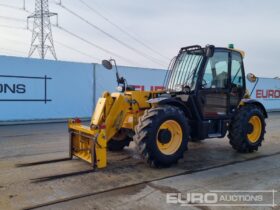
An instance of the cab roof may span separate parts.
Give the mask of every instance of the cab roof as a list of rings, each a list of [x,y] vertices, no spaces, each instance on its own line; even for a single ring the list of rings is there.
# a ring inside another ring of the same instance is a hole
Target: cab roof
[[[245,52],[242,50],[234,48],[228,47],[216,47],[213,45],[207,45],[204,47],[199,46],[201,45],[191,45],[193,46],[189,46],[181,48],[180,53],[184,51],[188,51],[203,50],[209,46],[213,46],[216,50],[216,48],[219,49],[223,49],[232,51],[240,53],[243,59],[245,56]],[[234,46],[232,45],[231,45],[232,47]]]

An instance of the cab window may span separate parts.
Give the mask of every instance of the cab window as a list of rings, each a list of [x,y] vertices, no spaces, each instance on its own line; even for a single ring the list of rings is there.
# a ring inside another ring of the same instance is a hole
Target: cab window
[[[242,59],[240,54],[236,53],[232,53],[232,57],[231,72],[231,83],[232,87],[241,88],[243,87],[242,67]]]
[[[212,57],[208,59],[202,83],[202,88],[227,88],[228,86],[228,66],[229,56],[228,52],[215,52],[213,56],[214,57]]]

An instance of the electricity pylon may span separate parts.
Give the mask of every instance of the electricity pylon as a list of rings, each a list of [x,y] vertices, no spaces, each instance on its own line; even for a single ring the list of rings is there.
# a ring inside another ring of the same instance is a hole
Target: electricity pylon
[[[35,51],[36,50],[38,51],[40,58],[45,59],[45,57],[48,51],[50,51],[56,61],[57,59],[54,46],[54,45],[52,33],[50,17],[55,16],[57,17],[57,13],[49,12],[49,4],[48,0],[35,0],[35,12],[31,15],[27,17],[27,21],[28,20],[32,18],[34,19],[32,36],[31,45],[28,57],[31,57]]]

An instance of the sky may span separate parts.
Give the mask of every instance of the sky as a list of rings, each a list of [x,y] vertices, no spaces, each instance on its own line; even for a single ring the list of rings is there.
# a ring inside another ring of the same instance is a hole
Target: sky
[[[246,54],[244,62],[246,73],[250,72],[263,77],[273,77],[280,76],[280,68],[278,62],[280,58],[280,0],[269,0],[265,1],[255,0],[149,0],[61,0],[63,7],[57,5],[58,0],[49,0],[50,11],[58,13],[58,24],[60,28],[53,26],[52,30],[56,53],[59,60],[96,63],[100,63],[102,59],[115,58],[120,65],[156,68],[167,68],[169,62],[178,52],[181,47],[197,44],[204,46],[209,43],[219,47],[226,47],[232,42],[236,48],[244,50]],[[26,11],[22,10],[24,0],[0,0],[0,55],[5,55],[26,57],[30,47],[32,32],[26,29],[26,19],[34,10],[36,0],[26,0]],[[90,44],[72,35],[74,34],[92,43]],[[69,9],[80,16],[78,17],[69,13]],[[56,18],[51,18],[52,24],[56,25]],[[88,4],[94,11],[85,6],[82,1]],[[38,58],[36,51],[32,57]],[[32,20],[28,26],[32,29]],[[49,53],[47,59],[53,59]],[[96,27],[100,28],[103,32],[98,31]],[[101,51],[99,47],[106,50]],[[87,21],[82,21],[80,17]]]

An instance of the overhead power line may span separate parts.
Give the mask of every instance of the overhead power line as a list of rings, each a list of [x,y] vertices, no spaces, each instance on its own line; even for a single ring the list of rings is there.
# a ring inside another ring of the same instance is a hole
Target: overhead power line
[[[120,44],[133,51],[149,60],[153,62],[163,66],[162,62],[160,61],[155,61],[157,60],[150,58],[152,57],[140,51],[135,48],[130,46],[109,33],[105,31],[99,27],[95,25],[81,16],[70,9],[61,4],[57,4],[61,7],[67,11],[71,14],[75,16],[95,29],[99,31],[112,39]]]
[[[165,59],[170,59],[166,56],[165,56],[151,47],[147,44],[142,41],[134,35],[129,32],[115,23],[105,16],[100,12],[94,8],[92,7],[87,3],[83,0],[77,0],[80,2],[84,5],[94,13],[105,20],[106,21],[112,25],[120,31],[125,34],[132,39],[146,48]]]
[[[70,31],[61,26],[53,25],[54,26],[63,32],[68,34],[75,38],[96,48],[108,54],[111,56],[117,57],[133,65],[142,65],[142,64],[129,59],[111,51],[92,42]],[[88,57],[98,60],[98,58],[83,52],[70,46],[65,44],[58,41],[54,41],[60,44],[62,46],[76,52]],[[0,23],[0,27],[13,29],[24,30],[29,30],[29,31],[31,30],[26,27],[15,26],[9,25],[1,25]],[[0,16],[0,19],[13,20],[19,22],[26,22],[25,20],[18,18],[13,18],[5,16]]]
[[[25,6],[25,0],[23,0],[23,7],[19,7],[11,5],[0,3],[0,6],[3,7],[4,7],[12,9],[20,10],[24,12],[30,13],[31,12],[27,10]]]
[[[57,28],[72,36],[73,37],[74,37],[92,46],[93,46],[98,49],[109,54],[109,55],[117,57],[130,63],[135,65],[135,64],[139,65],[138,63],[124,57],[120,55],[106,49],[86,39],[68,30],[63,27],[59,26],[57,26]]]
[[[54,26],[63,32],[68,34],[75,38],[88,44],[95,47],[95,48],[99,49],[104,52],[108,53],[110,55],[117,57],[130,63],[134,65],[140,65],[140,64],[131,60],[121,56],[115,53],[97,45],[90,41],[78,35],[73,33],[66,29],[61,26],[53,25]],[[55,42],[66,48],[70,49],[88,57],[98,60],[98,58],[83,52],[70,46],[60,42],[56,40]],[[0,27],[6,28],[23,30],[27,30],[32,31],[26,27],[20,27],[8,25],[1,25],[0,23]],[[0,20],[1,18],[5,19],[9,19],[15,20],[19,22],[26,22],[25,20],[17,18],[12,18],[4,16],[0,16]]]
[[[0,16],[0,19],[11,20],[11,21],[22,22],[27,22],[25,20],[17,18],[10,17],[4,16]]]
[[[0,48],[1,51],[10,52],[16,53],[25,54],[25,52],[17,50],[13,50],[5,48],[0,47],[2,48]]]
[[[97,60],[99,60],[99,58],[93,56],[82,51],[72,47],[59,41],[55,40],[55,43],[63,47],[71,50],[75,52],[90,58]],[[0,27],[14,29],[23,30],[27,31],[27,30],[31,31],[25,27],[20,27],[8,25],[1,25],[0,23]],[[16,42],[22,44],[27,44],[22,41],[15,40],[4,37],[1,37],[1,39],[5,39],[12,42]],[[10,50],[12,53],[12,51],[16,52],[16,50]],[[22,51],[18,51],[18,52],[23,53]],[[24,21],[23,19],[22,21]]]
[[[9,8],[14,9],[23,10],[23,8],[18,7],[11,5],[0,3],[0,6]]]
[[[63,47],[71,50],[75,52],[90,58],[97,60],[98,60],[100,59],[89,54],[83,52],[75,48],[65,44],[56,40],[55,39],[55,43]]]
[[[16,43],[23,45],[28,45],[28,43],[24,42],[22,39],[20,40],[13,39],[13,38],[0,35],[1,40],[5,39],[6,40],[13,43],[13,44]],[[26,31],[26,28],[25,29]]]
[[[4,25],[0,24],[0,27],[5,28],[15,29],[26,30],[26,27],[14,26],[8,25]]]

